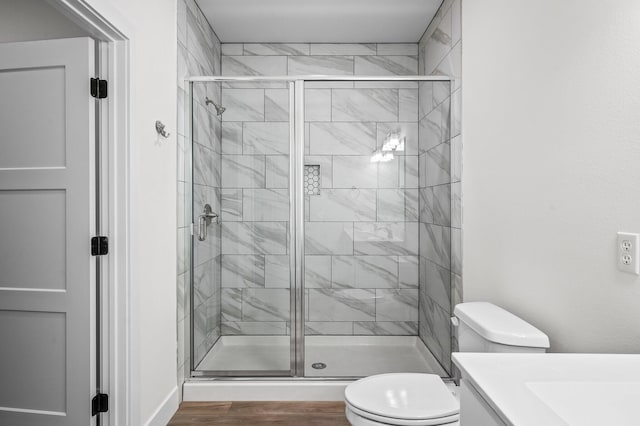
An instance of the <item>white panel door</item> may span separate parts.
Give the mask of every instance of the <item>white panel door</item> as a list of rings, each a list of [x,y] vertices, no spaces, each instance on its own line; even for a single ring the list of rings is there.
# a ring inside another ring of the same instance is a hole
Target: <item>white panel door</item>
[[[88,38],[0,44],[0,425],[92,425],[90,402],[95,392],[95,321],[93,317],[95,298],[95,267],[90,254],[90,240],[95,228],[95,101],[90,95],[89,80],[94,74],[94,41]]]

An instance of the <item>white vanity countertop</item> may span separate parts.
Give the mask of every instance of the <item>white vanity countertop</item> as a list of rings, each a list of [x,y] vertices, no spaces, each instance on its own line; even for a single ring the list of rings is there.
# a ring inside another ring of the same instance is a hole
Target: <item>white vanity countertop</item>
[[[604,426],[640,426],[640,355],[606,354],[531,354],[483,353],[453,353],[453,362],[463,371],[463,375],[507,424],[515,426]]]

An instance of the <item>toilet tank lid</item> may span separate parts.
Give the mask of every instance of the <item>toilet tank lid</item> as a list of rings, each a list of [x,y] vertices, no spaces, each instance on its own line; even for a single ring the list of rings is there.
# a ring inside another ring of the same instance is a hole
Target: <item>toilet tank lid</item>
[[[469,302],[456,305],[454,311],[454,315],[481,336],[489,341],[496,343],[513,346],[543,348],[549,348],[549,340],[547,335],[522,319],[499,307],[487,302]]]

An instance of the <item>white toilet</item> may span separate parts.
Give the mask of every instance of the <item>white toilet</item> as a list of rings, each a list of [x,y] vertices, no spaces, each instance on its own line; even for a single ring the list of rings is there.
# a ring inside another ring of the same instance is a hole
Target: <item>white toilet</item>
[[[443,425],[457,424],[459,417],[459,402],[438,375],[431,374],[409,373],[373,375],[359,380],[347,386],[345,391],[346,417],[353,426],[372,426],[395,425],[410,426]],[[548,336],[521,319],[497,306],[486,302],[471,302],[456,305],[452,321],[457,329],[459,348],[460,352],[502,352],[545,353],[549,345]]]

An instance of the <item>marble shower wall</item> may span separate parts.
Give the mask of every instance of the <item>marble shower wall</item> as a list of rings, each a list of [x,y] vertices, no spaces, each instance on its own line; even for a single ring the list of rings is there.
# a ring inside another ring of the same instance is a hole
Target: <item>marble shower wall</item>
[[[440,9],[419,43],[419,66],[421,75],[451,75],[456,79],[451,86],[447,83],[421,83],[419,112],[420,122],[420,309],[419,336],[447,371],[451,371],[450,354],[458,347],[451,332],[450,319],[454,306],[462,301],[461,204],[461,163],[462,145],[460,119],[461,80],[461,20],[460,16],[461,0],[445,0]]]
[[[361,82],[307,83],[305,98],[306,164],[320,166],[320,194],[307,196],[305,201],[306,265],[306,334],[416,335],[418,331],[419,218],[418,203],[418,84],[414,82],[391,83]],[[287,334],[289,327],[289,280],[287,236],[288,205],[288,88],[280,83],[259,84],[229,83],[222,86],[222,101],[226,109],[222,124],[222,334]],[[416,75],[418,71],[418,44],[222,44],[222,75],[289,75],[312,74],[345,75]],[[388,163],[371,163],[372,153],[390,131],[398,131],[407,138],[406,151]]]
[[[178,234],[177,238],[178,250],[177,308],[178,316],[178,379],[180,385],[190,373],[190,285],[193,280],[194,292],[194,362],[196,366],[220,335],[220,228],[213,224],[208,228],[209,236],[205,242],[195,242],[193,254],[191,251],[191,236],[189,227],[192,221],[192,201],[195,209],[201,210],[205,202],[211,204],[214,211],[220,211],[221,199],[219,170],[221,161],[221,124],[212,107],[205,106],[205,97],[220,103],[220,85],[198,85],[194,88],[193,119],[193,147],[190,142],[188,131],[189,116],[188,101],[188,87],[183,78],[192,75],[220,75],[220,41],[193,0],[178,0],[178,112]],[[189,275],[193,255],[194,277]],[[190,161],[192,152],[194,160],[193,169]]]

